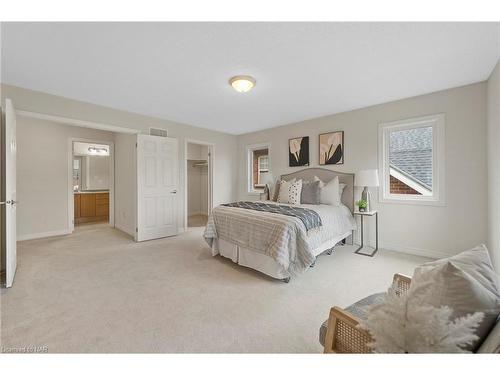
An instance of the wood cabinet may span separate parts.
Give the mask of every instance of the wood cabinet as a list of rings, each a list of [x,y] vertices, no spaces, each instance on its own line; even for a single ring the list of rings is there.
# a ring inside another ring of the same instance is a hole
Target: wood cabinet
[[[80,198],[81,194],[74,194],[74,213],[75,219],[79,218],[81,217],[80,206],[81,208],[80,202],[81,202]]]
[[[109,220],[109,192],[100,192],[98,193],[74,193],[75,215],[74,220],[75,224],[81,223],[107,221]]]

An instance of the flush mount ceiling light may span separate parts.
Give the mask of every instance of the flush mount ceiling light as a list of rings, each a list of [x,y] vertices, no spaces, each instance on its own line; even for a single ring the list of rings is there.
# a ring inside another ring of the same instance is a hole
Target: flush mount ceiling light
[[[235,76],[230,79],[229,83],[236,91],[241,92],[247,92],[249,91],[255,86],[256,82],[254,78],[250,76],[242,75],[238,75],[240,76]]]
[[[94,155],[100,155],[105,156],[109,155],[109,153],[108,149],[104,147],[100,147],[90,146],[88,149],[89,154]]]

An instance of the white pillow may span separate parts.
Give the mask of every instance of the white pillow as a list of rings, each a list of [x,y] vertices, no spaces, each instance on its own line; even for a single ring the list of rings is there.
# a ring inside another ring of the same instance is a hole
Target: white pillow
[[[437,308],[447,306],[453,310],[452,319],[462,317],[475,312],[483,312],[485,315],[475,332],[479,339],[469,350],[475,351],[490,331],[495,323],[500,312],[500,282],[492,266],[488,251],[483,244],[475,248],[451,257],[427,263],[417,268],[414,273],[409,292],[407,303],[409,309],[416,306],[430,305]]]
[[[320,197],[320,203],[323,204],[331,205],[335,206],[339,206],[341,202],[341,193],[339,181],[338,176],[337,176],[329,182],[325,184],[323,181],[316,176],[314,178],[315,181],[320,181],[320,186],[321,190]]]
[[[342,197],[342,195],[344,190],[347,185],[348,184],[340,183],[339,186],[339,200],[341,203]]]
[[[300,200],[302,188],[302,180],[294,181],[296,180],[288,181],[283,181],[283,179],[280,183],[279,193],[277,201],[279,203],[283,203],[295,205],[300,204]]]

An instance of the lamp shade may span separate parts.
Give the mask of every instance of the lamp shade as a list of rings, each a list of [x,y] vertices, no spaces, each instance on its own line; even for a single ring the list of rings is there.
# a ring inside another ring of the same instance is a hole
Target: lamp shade
[[[263,184],[272,185],[274,182],[274,178],[271,172],[267,172],[262,174],[262,177],[260,182]]]
[[[355,186],[379,186],[378,170],[374,169],[369,169],[371,170],[364,170],[358,171],[355,175],[355,183],[354,181]]]

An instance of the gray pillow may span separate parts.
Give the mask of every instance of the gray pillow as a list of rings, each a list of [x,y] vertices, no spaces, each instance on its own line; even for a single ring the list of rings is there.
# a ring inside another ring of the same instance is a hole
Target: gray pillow
[[[272,191],[272,195],[270,191],[270,196],[272,201],[277,202],[279,194],[280,182],[280,180],[277,180],[275,184],[274,189]]]
[[[301,198],[301,204],[313,204],[315,205],[320,204],[320,181],[308,182],[303,181],[302,187]]]

